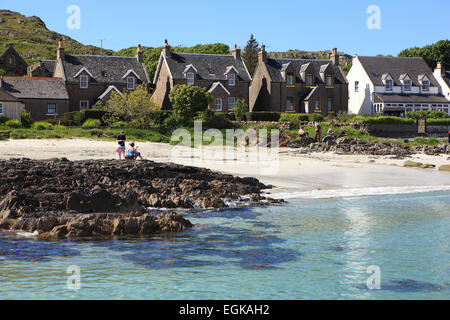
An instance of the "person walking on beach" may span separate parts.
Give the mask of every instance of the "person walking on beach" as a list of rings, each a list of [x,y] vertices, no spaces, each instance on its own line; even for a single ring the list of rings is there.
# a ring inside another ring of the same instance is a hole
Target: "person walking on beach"
[[[448,141],[450,144],[450,129],[448,132]]]
[[[317,122],[315,122],[315,141],[317,142],[321,142],[322,129],[319,123]]]
[[[121,131],[119,135],[118,137],[117,135],[118,147],[117,151],[118,155],[118,159],[121,160],[123,154],[123,157],[125,157],[126,151],[125,145],[126,141],[126,136],[124,135],[124,131]]]

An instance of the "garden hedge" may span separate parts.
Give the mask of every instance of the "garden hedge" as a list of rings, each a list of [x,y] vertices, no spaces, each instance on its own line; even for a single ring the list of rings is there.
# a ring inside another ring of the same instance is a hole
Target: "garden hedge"
[[[247,112],[246,115],[246,120],[249,121],[273,121],[278,122],[281,116],[281,112]]]

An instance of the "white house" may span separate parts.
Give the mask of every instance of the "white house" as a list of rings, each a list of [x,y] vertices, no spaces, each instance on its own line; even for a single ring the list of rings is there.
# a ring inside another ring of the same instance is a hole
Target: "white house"
[[[441,89],[440,93],[444,96],[446,97],[446,99],[450,101],[450,72],[447,71],[446,72],[441,63],[438,63],[436,68],[434,71],[434,75],[439,84]]]
[[[422,110],[437,110],[449,113],[450,101],[443,96],[440,84],[423,58],[374,57],[363,57],[355,56],[350,70],[347,76],[349,84],[349,112],[355,114],[374,115],[378,114],[399,116],[403,116],[406,112]]]

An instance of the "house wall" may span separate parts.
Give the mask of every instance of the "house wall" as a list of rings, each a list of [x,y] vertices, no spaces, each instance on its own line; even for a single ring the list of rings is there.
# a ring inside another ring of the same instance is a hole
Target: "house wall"
[[[446,97],[446,99],[450,101],[450,88],[447,84],[443,78],[441,71],[441,69],[435,69],[434,71],[434,75],[440,86],[439,91],[440,93]]]
[[[21,99],[21,100],[25,106],[25,110],[30,113],[31,118],[35,121],[40,121],[45,120],[50,118],[61,117],[65,113],[70,111],[69,104],[69,100],[64,100],[42,99]],[[51,116],[47,115],[48,111],[48,104],[50,104],[54,102],[57,106],[57,115]]]
[[[152,99],[156,104],[161,106],[165,110],[171,109],[171,104],[169,100],[168,95],[173,87],[174,85],[173,80],[171,79],[169,71],[162,55],[159,62],[161,65],[159,74],[155,84],[156,86],[155,90],[152,96]]]
[[[348,82],[348,94],[349,96],[348,111],[353,114],[362,115],[368,115],[372,114],[372,109],[373,103],[372,98],[372,94],[374,90],[374,87],[371,81],[359,60],[356,56],[353,60],[352,66],[347,76]],[[359,92],[355,92],[355,81],[359,81]]]
[[[0,102],[3,106],[3,113],[0,113],[0,117],[5,117],[12,120],[17,120],[21,121],[21,109],[22,103],[20,102],[4,102],[0,101]]]
[[[272,88],[271,83],[270,76],[264,63],[260,61],[258,64],[254,74],[253,79],[249,87],[249,108],[250,112],[263,111],[270,111],[272,103],[271,102],[271,96]]]
[[[28,66],[21,56],[17,53],[13,47],[7,47],[3,59],[0,59],[0,69],[6,70],[6,75],[11,76],[23,76],[27,75],[27,70]]]

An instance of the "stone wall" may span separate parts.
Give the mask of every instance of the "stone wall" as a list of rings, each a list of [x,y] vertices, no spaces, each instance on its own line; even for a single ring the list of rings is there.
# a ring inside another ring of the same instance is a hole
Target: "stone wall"
[[[371,124],[367,126],[369,134],[376,136],[383,137],[412,137],[417,135],[417,126],[414,122],[414,124]]]
[[[233,122],[238,124],[245,125],[276,125],[281,130],[290,130],[291,128],[291,123],[289,122],[279,122],[261,121],[235,121]]]

